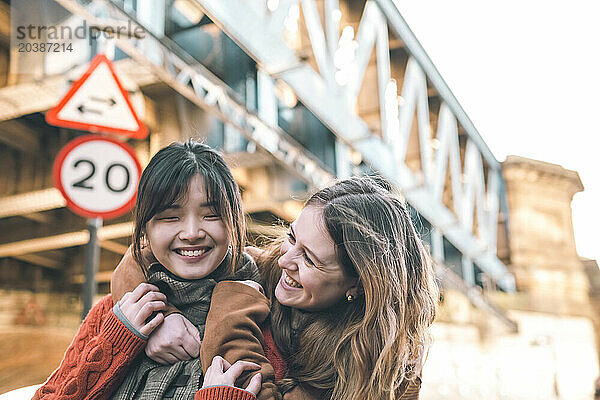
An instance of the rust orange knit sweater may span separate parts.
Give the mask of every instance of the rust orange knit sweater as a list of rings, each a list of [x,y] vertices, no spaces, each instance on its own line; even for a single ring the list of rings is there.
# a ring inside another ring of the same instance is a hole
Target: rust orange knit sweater
[[[119,386],[126,375],[130,364],[145,346],[146,341],[135,336],[112,312],[113,303],[111,296],[107,295],[91,309],[66,352],[61,364],[35,393],[33,400],[59,400],[108,399]],[[237,388],[221,386],[204,389],[198,392],[195,399],[205,399],[218,400],[223,399],[250,400],[257,399],[253,394]],[[285,373],[286,365],[275,347],[270,330],[266,329],[263,333],[265,337],[265,354],[274,368],[276,380],[280,379]]]
[[[92,308],[80,327],[78,332],[66,352],[64,358],[59,367],[37,391],[32,399],[57,400],[108,399],[119,386],[126,375],[130,364],[145,346],[146,341],[135,336],[112,312],[112,297],[108,295]],[[195,400],[256,400],[255,395],[242,389],[226,386],[217,386],[199,390],[195,395]],[[263,350],[273,369],[275,380],[281,379],[285,374],[287,367],[285,362],[277,350],[269,328],[262,330],[263,338]],[[420,378],[417,384],[411,383],[400,399],[414,400],[419,398]],[[292,399],[315,399],[319,397],[309,396],[301,392],[286,397]],[[231,293],[227,289],[224,293]]]
[[[43,385],[38,389],[33,398],[47,400],[61,399],[68,400],[91,399],[106,399],[116,390],[125,376],[131,362],[140,352],[144,348],[146,341],[134,335],[112,312],[113,305],[111,295],[107,295],[91,309],[66,352],[62,362]]]

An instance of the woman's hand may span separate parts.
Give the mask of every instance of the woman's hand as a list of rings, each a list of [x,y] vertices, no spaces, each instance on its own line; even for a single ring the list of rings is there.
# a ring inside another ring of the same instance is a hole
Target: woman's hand
[[[260,368],[260,365],[246,361],[237,361],[232,365],[223,358],[215,355],[210,366],[207,370],[204,377],[203,388],[214,386],[235,386],[234,383],[245,370],[256,370]],[[259,373],[252,377],[247,387],[243,389],[252,393],[256,396],[261,388],[261,374]]]
[[[141,283],[131,292],[127,292],[119,302],[119,308],[124,315],[137,331],[148,337],[154,330],[158,326],[163,322],[164,317],[160,310],[164,310],[166,306],[166,297],[163,293],[159,292],[156,286],[146,283]],[[158,313],[148,322],[146,322],[154,312]]]
[[[164,365],[173,364],[179,361],[185,361],[198,356],[201,341],[199,331],[190,321],[180,314],[172,314],[165,317],[163,323],[150,337],[146,346],[146,355],[153,360]]]

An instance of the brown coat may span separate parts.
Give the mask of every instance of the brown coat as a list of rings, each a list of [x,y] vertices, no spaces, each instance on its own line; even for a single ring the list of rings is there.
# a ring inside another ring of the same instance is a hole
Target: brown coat
[[[259,325],[266,319],[270,312],[269,301],[255,289],[238,282],[225,281],[217,284],[213,292],[213,301],[207,319],[200,354],[203,373],[210,366],[214,356],[219,355],[232,363],[238,360],[245,360],[260,363],[263,383],[258,399],[263,400],[281,398],[274,383],[274,370],[266,357],[263,349],[264,339]],[[120,300],[126,292],[132,291],[141,283],[146,281],[144,273],[134,260],[130,248],[126,253],[114,272],[111,279],[111,290],[114,304]],[[309,400],[321,398],[310,396],[298,389],[286,394],[285,400]],[[175,308],[171,307],[166,314],[177,312]],[[249,382],[250,375],[244,386]]]
[[[200,351],[201,362],[204,370],[210,365],[215,355],[220,355],[231,363],[240,360],[255,362],[261,365],[262,382],[262,388],[257,397],[261,400],[269,400],[282,398],[274,383],[275,378],[273,368],[265,355],[264,348],[265,341],[260,326],[270,313],[269,300],[255,289],[242,283],[230,281],[224,281],[218,283],[213,292],[210,309],[207,317],[205,335]],[[298,387],[282,396],[286,400],[310,400],[324,398],[317,393],[308,393]],[[249,376],[243,386],[247,384],[251,376]]]
[[[209,367],[214,356],[219,355],[231,363],[240,360],[250,361],[261,364],[262,388],[258,395],[258,400],[317,400],[324,399],[323,393],[313,391],[309,392],[297,387],[283,396],[278,392],[275,383],[274,370],[265,355],[264,346],[265,342],[261,329],[262,324],[270,313],[269,300],[255,289],[238,282],[224,281],[218,283],[213,292],[205,327],[205,334],[201,345],[200,354],[203,373]],[[129,250],[115,270],[110,284],[114,302],[118,301],[126,292],[131,291],[145,280],[144,272],[137,265]],[[417,382],[411,382],[406,390],[402,389],[403,393],[400,400],[418,400],[421,381],[418,378]],[[252,375],[247,377],[242,387],[247,385]],[[178,312],[173,307],[167,313]]]
[[[207,317],[204,340],[201,346],[200,355],[203,367],[206,370],[215,355],[220,355],[231,363],[240,360],[251,361],[260,364],[263,381],[262,389],[258,396],[258,400],[269,400],[281,398],[274,384],[274,374],[273,369],[264,354],[264,339],[260,326],[270,313],[269,302],[266,297],[253,288],[238,282],[224,281],[217,284],[213,292],[210,309]],[[324,394],[317,391],[308,392],[299,387],[297,387],[283,396],[283,400],[311,400],[324,399]],[[401,388],[401,400],[418,400],[421,382],[418,378],[416,382],[410,381],[408,385]],[[244,384],[248,383],[250,376]]]

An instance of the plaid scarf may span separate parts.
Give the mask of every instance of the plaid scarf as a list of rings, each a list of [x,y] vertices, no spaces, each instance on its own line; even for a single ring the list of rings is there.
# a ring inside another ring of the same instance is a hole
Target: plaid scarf
[[[243,253],[242,267],[237,269],[234,276],[228,276],[227,272],[230,268],[231,254],[228,255],[218,268],[205,278],[197,280],[185,280],[176,276],[158,263],[152,264],[148,269],[147,274],[148,282],[155,285],[166,295],[169,302],[179,309],[184,316],[198,328],[202,339],[212,293],[217,282],[228,279],[239,280],[252,280],[260,282],[260,276],[256,265],[251,257]],[[192,399],[202,383],[202,370],[199,358],[178,362],[173,365],[162,365],[152,360],[144,352],[137,357],[124,381],[111,398],[117,400],[142,399],[161,399],[165,398],[180,399]]]

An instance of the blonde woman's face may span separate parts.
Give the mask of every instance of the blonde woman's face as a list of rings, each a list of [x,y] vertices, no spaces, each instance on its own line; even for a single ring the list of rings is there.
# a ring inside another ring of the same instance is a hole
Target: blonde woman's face
[[[334,243],[327,231],[323,221],[321,208],[310,206],[304,209],[296,221],[292,223],[287,240],[282,244],[278,264],[283,271],[275,290],[275,296],[280,303],[287,306],[309,311],[322,310],[333,305],[346,297],[348,292],[352,290],[355,285],[355,278],[347,277],[338,261],[335,251]]]

